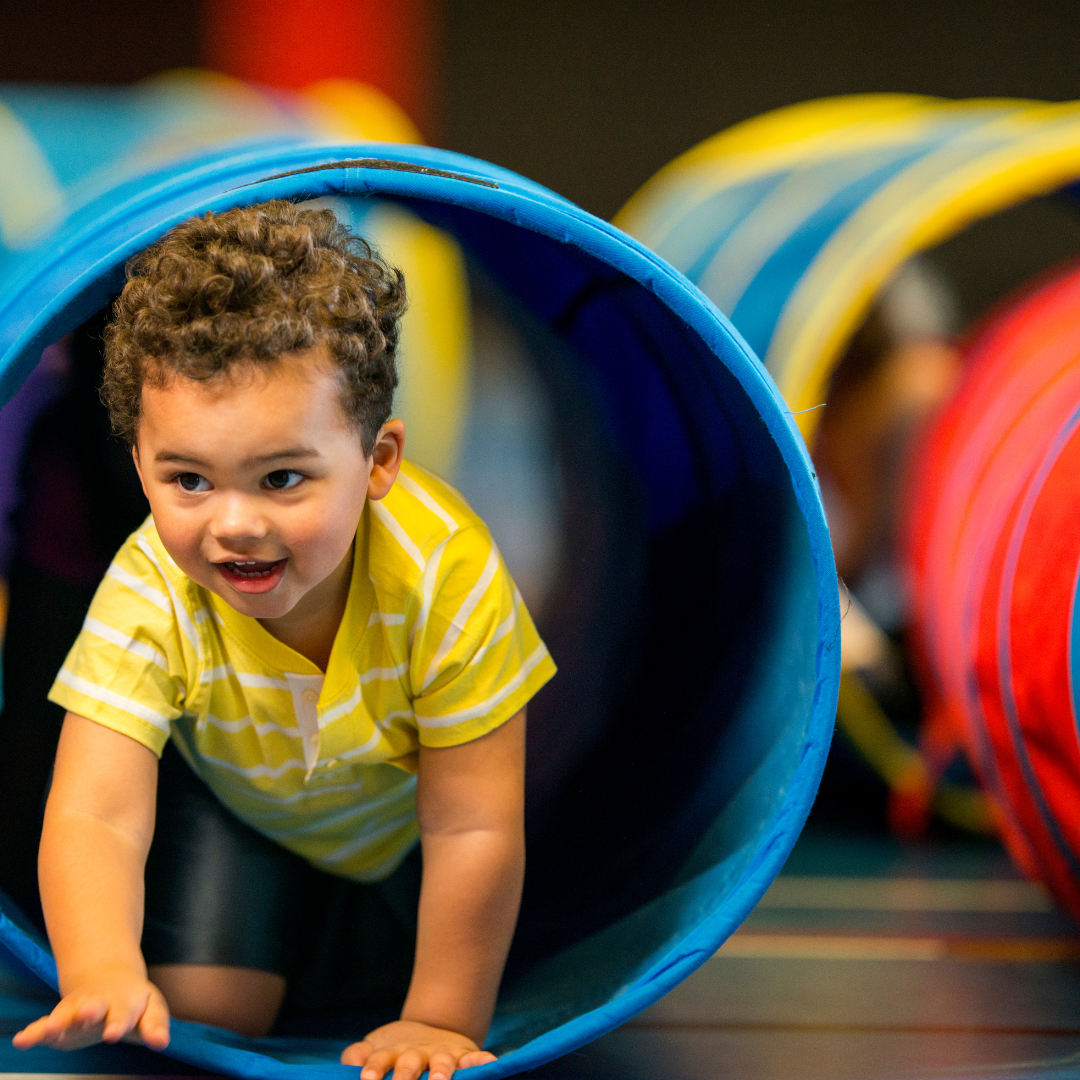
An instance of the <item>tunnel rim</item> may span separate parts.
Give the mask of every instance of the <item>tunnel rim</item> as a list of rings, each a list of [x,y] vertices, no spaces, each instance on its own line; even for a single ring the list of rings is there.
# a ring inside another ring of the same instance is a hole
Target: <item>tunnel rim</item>
[[[770,376],[733,325],[694,284],[632,237],[545,188],[511,172],[453,152],[401,144],[349,143],[286,139],[254,147],[221,147],[120,185],[79,209],[24,259],[0,309],[0,325],[16,325],[0,361],[0,385],[12,393],[63,318],[116,274],[126,260],[181,220],[198,213],[279,198],[298,200],[332,196],[371,196],[447,203],[488,215],[577,248],[636,281],[653,294],[704,343],[713,361],[727,369],[760,417],[781,458],[806,531],[809,553],[817,586],[815,684],[798,761],[779,804],[748,863],[720,905],[670,947],[625,993],[519,1046],[482,1069],[484,1080],[531,1068],[597,1038],[645,1008],[708,959],[752,909],[781,868],[803,826],[818,785],[831,738],[839,680],[839,601],[830,541],[812,466],[797,424]],[[51,275],[79,252],[92,261],[42,305],[33,299]],[[366,157],[460,174],[462,178],[339,163]],[[173,1056],[200,1065],[213,1065],[180,1029]],[[169,205],[174,209],[151,227],[130,231],[139,218]],[[283,157],[295,164],[286,167],[327,166],[313,171],[283,172]]]

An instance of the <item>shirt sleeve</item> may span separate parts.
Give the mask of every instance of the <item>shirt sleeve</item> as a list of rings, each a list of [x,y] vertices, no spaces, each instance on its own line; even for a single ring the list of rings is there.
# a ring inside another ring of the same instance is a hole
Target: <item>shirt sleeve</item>
[[[555,673],[556,667],[538,633],[495,544],[486,529],[471,526],[450,536],[439,558],[429,610],[415,632],[410,659],[410,674],[414,694],[413,705],[421,745],[433,747],[453,746],[478,738],[505,722],[520,710]]]
[[[136,533],[121,549],[98,588],[81,631],[69,653],[49,693],[49,701],[132,738],[160,756],[169,737],[170,723],[183,713],[186,683],[181,621],[191,622],[176,614],[176,599],[147,541]]]

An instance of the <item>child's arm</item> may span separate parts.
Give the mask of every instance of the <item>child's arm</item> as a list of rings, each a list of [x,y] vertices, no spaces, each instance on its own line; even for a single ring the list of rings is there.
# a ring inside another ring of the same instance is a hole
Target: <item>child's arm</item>
[[[342,1054],[344,1064],[363,1065],[362,1080],[378,1080],[393,1067],[395,1080],[412,1080],[428,1068],[432,1080],[448,1080],[455,1070],[494,1060],[494,1056],[478,1049],[487,1034],[504,965],[517,919],[524,873],[524,804],[525,710],[478,740],[445,749],[420,748],[417,803],[424,861],[415,967],[401,1020],[377,1029]]]
[[[45,817],[39,857],[40,892],[49,936],[57,962],[62,1000],[49,1015],[32,1023],[14,1037],[13,1044],[21,1050],[41,1043],[70,1050],[101,1041],[114,1042],[133,1031],[149,1046],[161,1050],[169,1041],[169,1013],[163,996],[148,980],[140,945],[143,916],[143,874],[154,826],[158,760],[151,751],[130,738],[69,711],[62,730]]]

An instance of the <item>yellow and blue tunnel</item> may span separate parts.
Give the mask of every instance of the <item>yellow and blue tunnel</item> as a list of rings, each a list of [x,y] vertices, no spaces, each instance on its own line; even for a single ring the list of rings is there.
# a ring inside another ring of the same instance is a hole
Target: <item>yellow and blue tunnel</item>
[[[829,507],[838,564],[858,594],[857,560],[844,558],[851,502],[836,498],[829,468],[839,453],[847,458],[845,479],[874,489],[880,531],[890,530],[896,548],[907,506],[898,460],[934,413],[925,400],[905,413],[897,379],[874,398],[871,377],[851,392],[853,360],[866,366],[867,345],[882,351],[882,301],[899,283],[910,286],[909,263],[972,225],[1029,200],[1061,191],[1071,203],[1080,174],[1080,104],[1001,99],[949,100],[908,94],[871,94],[823,99],[782,108],[736,125],[689,150],[664,167],[632,197],[614,221],[681,270],[733,321],[776,380],[814,454]],[[858,607],[849,608],[844,619],[845,670],[838,714],[840,728],[890,789],[890,822],[902,831],[925,829],[931,811],[963,829],[994,832],[1000,817],[970,785],[945,778],[959,744],[957,736],[923,727],[919,748],[900,734],[866,688],[860,672],[867,655],[880,654],[888,645]],[[894,610],[908,605],[906,577],[898,550],[889,551]],[[856,417],[842,434],[856,434],[837,450],[838,407]],[[925,316],[913,334],[946,338],[960,327],[927,326]],[[953,342],[941,340],[937,351],[923,348],[922,360],[939,361]],[[937,406],[948,394],[938,367]],[[962,358],[954,350],[951,362],[957,375]]]

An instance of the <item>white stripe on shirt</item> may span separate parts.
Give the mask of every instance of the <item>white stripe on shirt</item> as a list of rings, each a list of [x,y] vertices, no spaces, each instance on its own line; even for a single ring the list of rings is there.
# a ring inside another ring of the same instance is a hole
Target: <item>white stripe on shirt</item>
[[[325,794],[334,794],[344,792],[358,792],[364,790],[363,780],[348,784],[314,786],[310,781],[318,781],[322,776],[329,775],[332,770],[317,769],[310,779],[307,786],[288,796],[282,796],[275,792],[268,793],[249,786],[237,787],[230,781],[230,790],[247,799],[268,804],[267,808],[258,812],[261,820],[268,821],[277,815],[289,819],[291,814],[273,815],[272,810]]]
[[[406,661],[393,667],[382,667],[372,668],[358,675],[359,683],[363,685],[373,681],[389,681],[397,679],[408,671],[409,665]]]
[[[492,647],[511,632],[517,622],[517,606],[522,599],[515,589],[515,603],[510,613],[496,629],[488,641],[478,648],[470,661],[469,666],[473,666],[481,660],[488,649]]]
[[[194,623],[185,606],[180,600],[153,549],[144,536],[140,535],[137,539],[137,545],[157,569],[165,583],[172,601],[173,612],[182,630],[198,656],[201,652],[201,647],[198,632]]]
[[[323,728],[340,717],[350,713],[362,699],[362,688],[358,685],[349,698],[345,701],[321,714],[318,718],[319,727]]]
[[[345,761],[367,753],[376,747],[383,737],[383,731],[376,725],[373,734],[365,743],[358,747],[353,748],[338,755],[338,760]]]
[[[451,533],[456,532],[459,526],[453,517],[425,490],[403,472],[399,472],[396,482],[398,486],[411,494],[423,505],[434,514],[450,529]]]
[[[165,612],[171,615],[173,611],[169,598],[166,594],[148,585],[114,562],[109,567],[106,574],[127,587]]]
[[[447,727],[483,716],[492,710],[521,686],[531,672],[547,655],[546,647],[541,643],[524,662],[513,678],[496,693],[484,701],[465,709],[435,717],[427,718],[417,715],[417,725],[422,728],[438,728]]]
[[[408,671],[409,663],[403,663],[394,667],[382,667],[372,668],[358,675],[358,685],[348,699],[326,711],[319,716],[319,727],[322,728],[343,716],[353,711],[362,699],[362,686],[374,681],[392,681],[399,678]]]
[[[411,647],[415,638],[416,633],[426,624],[434,597],[434,591],[442,556],[449,538],[447,536],[434,550],[424,572],[422,582],[422,599],[420,611],[409,632],[409,643]]]
[[[127,652],[141,657],[152,662],[163,670],[168,671],[168,662],[166,657],[157,650],[148,645],[118,631],[95,618],[88,616],[84,619],[83,628],[89,632],[117,646]]]
[[[426,476],[440,484],[452,493],[456,498],[460,502],[471,510],[468,502],[459,490],[445,479],[425,467],[414,461],[409,461],[410,467],[422,473]]]
[[[232,671],[241,686],[253,688],[281,689],[290,690],[289,684],[286,680],[258,674]]]
[[[218,681],[225,681],[231,678],[236,678],[240,685],[252,688],[277,689],[290,690],[288,681],[255,673],[236,672],[232,662],[205,669],[200,674],[200,683],[208,683]]]
[[[411,708],[406,710],[399,710],[393,711],[375,720],[380,727],[385,727],[392,723],[395,719],[414,719],[414,714]]]
[[[386,626],[403,625],[405,621],[405,615],[385,613],[381,611],[375,611],[370,616],[367,624],[369,627],[380,623]]]
[[[223,768],[248,778],[266,778],[277,779],[286,772],[298,769],[306,771],[308,767],[303,760],[295,759],[290,759],[277,766],[273,767],[263,764],[245,768],[228,761],[211,756],[202,751],[198,754],[201,760]]]
[[[368,504],[371,508],[372,512],[397,541],[403,549],[421,570],[425,570],[426,562],[420,550],[401,525],[381,501],[373,501],[369,500]]]
[[[421,693],[432,683],[439,673],[440,667],[459,639],[474,611],[493,580],[499,565],[499,551],[493,542],[488,558],[479,578],[453,617],[433,658],[424,677],[421,687]]]
[[[309,819],[303,819],[291,828],[276,827],[274,831],[275,839],[282,838],[294,838],[306,835],[319,831],[324,828],[329,829],[339,827],[346,822],[356,818],[362,819],[366,816],[370,816],[372,812],[371,804],[360,802],[345,807],[333,814],[327,814],[313,820]],[[291,820],[296,821],[295,814]]]
[[[407,813],[390,820],[378,828],[363,831],[359,837],[347,843],[333,852],[319,858],[318,862],[324,864],[335,864],[343,861],[364,847],[416,821],[415,811],[411,810]]]
[[[212,714],[208,713],[205,718],[205,722],[219,729],[229,733],[236,733],[249,727],[253,727],[256,733],[261,736],[272,732],[276,732],[294,738],[301,738],[301,733],[299,727],[284,727],[271,721],[256,723],[250,715],[245,716],[238,720],[232,721],[221,719]]]
[[[57,680],[88,697],[114,707],[147,721],[168,734],[170,723],[169,718],[121,695],[83,679],[63,667],[57,675]]]

